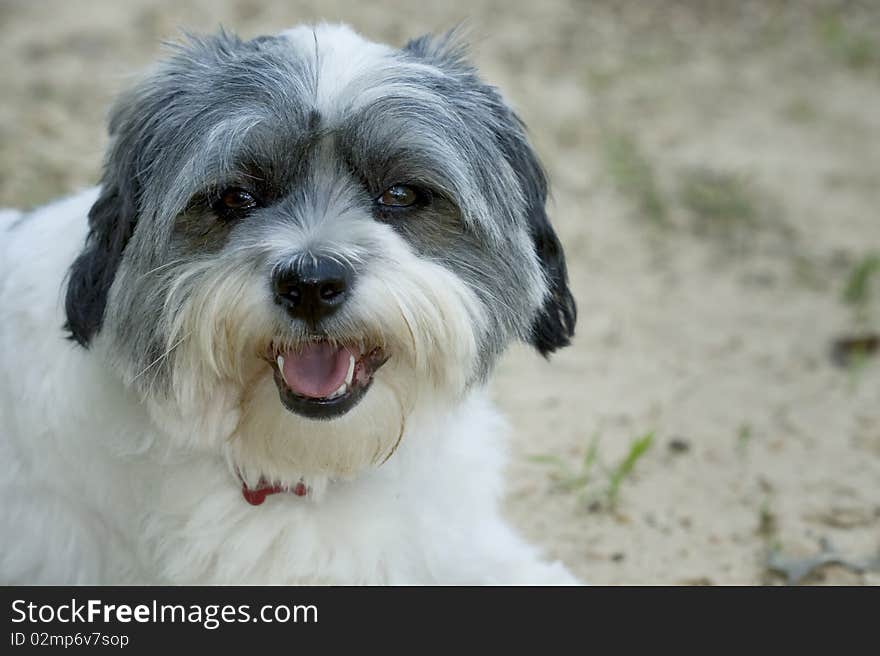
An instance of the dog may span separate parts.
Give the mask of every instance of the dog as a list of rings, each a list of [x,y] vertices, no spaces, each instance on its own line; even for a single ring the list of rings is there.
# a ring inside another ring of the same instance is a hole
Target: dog
[[[100,185],[30,212],[0,213],[0,377],[0,454],[3,502],[0,515],[0,581],[18,584],[577,584],[561,562],[548,562],[506,523],[499,509],[506,454],[504,421],[487,397],[486,380],[508,344],[520,339],[546,356],[569,343],[577,319],[562,248],[545,212],[547,181],[521,122],[496,89],[480,80],[457,33],[417,38],[398,49],[368,41],[346,26],[322,24],[246,40],[227,32],[187,38],[114,103],[109,119],[110,138]]]

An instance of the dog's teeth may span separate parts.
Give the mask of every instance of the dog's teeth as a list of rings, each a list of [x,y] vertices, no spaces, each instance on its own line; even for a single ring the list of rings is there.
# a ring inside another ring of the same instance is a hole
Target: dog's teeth
[[[353,354],[350,354],[349,358],[349,362],[347,374],[345,380],[345,385],[351,385],[353,378],[354,371],[355,365],[355,358]]]
[[[347,392],[348,387],[346,383],[343,383],[339,388],[328,397],[330,399],[338,398]]]
[[[283,376],[284,370],[284,359],[282,355],[278,355],[276,361],[279,371]]]

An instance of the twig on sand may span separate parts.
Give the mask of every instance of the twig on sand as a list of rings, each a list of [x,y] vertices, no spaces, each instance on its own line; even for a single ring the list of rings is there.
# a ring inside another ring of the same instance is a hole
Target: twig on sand
[[[873,556],[862,558],[852,558],[842,555],[836,550],[828,539],[822,538],[820,542],[821,553],[812,556],[800,558],[785,555],[778,549],[774,549],[769,552],[766,562],[766,566],[769,571],[782,575],[788,585],[798,584],[820,569],[828,565],[838,565],[859,574],[869,571],[880,571],[880,553]]]

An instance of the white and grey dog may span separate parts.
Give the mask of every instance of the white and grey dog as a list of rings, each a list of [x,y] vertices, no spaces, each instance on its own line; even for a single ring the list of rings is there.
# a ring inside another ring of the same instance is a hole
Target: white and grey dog
[[[508,342],[523,339],[545,355],[567,344],[576,320],[562,250],[545,213],[546,181],[520,121],[494,88],[477,78],[454,37],[419,38],[398,49],[366,41],[346,27],[322,25],[244,41],[226,33],[188,40],[117,101],[110,118],[110,142],[101,186],[29,213],[0,213],[0,488],[0,581],[8,583],[575,583],[561,563],[547,563],[505,524],[499,509],[505,452],[503,422],[486,397],[485,380]]]

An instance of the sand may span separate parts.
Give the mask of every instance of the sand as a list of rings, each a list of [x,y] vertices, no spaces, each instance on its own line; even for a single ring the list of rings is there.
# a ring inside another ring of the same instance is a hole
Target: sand
[[[767,567],[768,555],[804,560],[828,547],[851,565],[863,565],[880,550],[880,357],[841,368],[828,355],[836,337],[880,331],[880,273],[873,278],[857,306],[841,300],[852,271],[880,245],[880,7],[870,3],[577,2],[572,0],[446,3],[189,0],[150,2],[7,0],[0,4],[0,205],[31,206],[95,182],[99,175],[107,104],[128,78],[159,56],[159,40],[176,38],[178,27],[205,32],[221,24],[248,37],[304,21],[345,20],[370,37],[398,44],[413,36],[468,21],[475,60],[487,78],[500,87],[528,125],[554,188],[550,211],[567,253],[571,283],[581,311],[575,341],[547,362],[525,347],[514,347],[498,368],[492,392],[511,420],[513,446],[505,511],[526,535],[589,582],[601,584],[753,584],[785,581]],[[880,584],[879,572],[832,564],[810,573],[805,583]],[[607,493],[614,472],[635,439],[651,433],[652,444],[620,481],[614,504]],[[560,484],[562,467],[578,472],[591,444],[597,444],[587,483]]]

